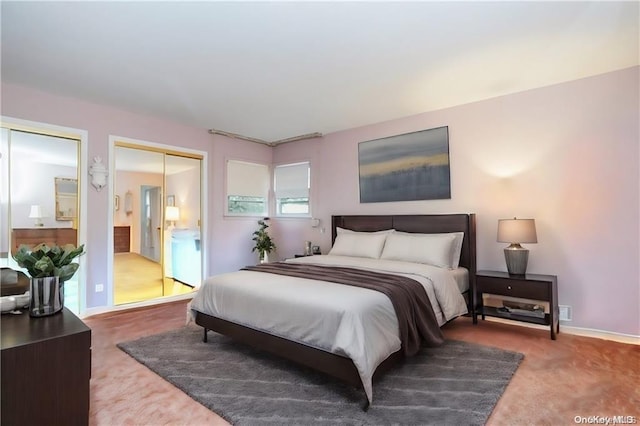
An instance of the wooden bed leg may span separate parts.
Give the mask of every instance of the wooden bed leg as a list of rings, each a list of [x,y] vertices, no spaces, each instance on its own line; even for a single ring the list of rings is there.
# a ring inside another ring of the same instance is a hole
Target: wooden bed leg
[[[203,326],[204,333],[203,338],[203,342],[206,343],[208,342],[207,333],[208,332],[207,328],[204,328]]]

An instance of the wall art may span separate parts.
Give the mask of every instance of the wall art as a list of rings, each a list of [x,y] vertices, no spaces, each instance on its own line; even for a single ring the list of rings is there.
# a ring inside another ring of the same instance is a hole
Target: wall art
[[[360,203],[445,199],[451,199],[448,126],[447,126],[362,142],[358,146]]]

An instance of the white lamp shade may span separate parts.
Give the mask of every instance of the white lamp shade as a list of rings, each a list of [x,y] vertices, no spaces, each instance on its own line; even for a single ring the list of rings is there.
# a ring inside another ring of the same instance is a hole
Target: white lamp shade
[[[168,206],[166,207],[165,216],[165,220],[170,221],[177,221],[180,219],[180,215],[179,208],[175,206]]]
[[[44,217],[43,211],[41,206],[39,205],[31,205],[30,209],[29,218],[32,218],[39,219]]]
[[[535,223],[534,219],[515,219],[500,219],[498,225],[497,242],[513,243],[537,243],[537,239]]]

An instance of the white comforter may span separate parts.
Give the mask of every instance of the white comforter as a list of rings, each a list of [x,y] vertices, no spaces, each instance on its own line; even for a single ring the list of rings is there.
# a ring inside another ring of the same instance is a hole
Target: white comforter
[[[398,322],[391,301],[382,293],[372,290],[329,282],[250,271],[239,271],[210,277],[206,280],[190,304],[191,309],[310,346],[351,358],[359,373],[368,399],[372,402],[372,376],[378,365],[401,347]],[[324,255],[290,259],[288,262],[359,268],[407,276],[423,284],[430,299],[439,325],[467,312],[467,307],[450,270],[427,265],[386,260]]]

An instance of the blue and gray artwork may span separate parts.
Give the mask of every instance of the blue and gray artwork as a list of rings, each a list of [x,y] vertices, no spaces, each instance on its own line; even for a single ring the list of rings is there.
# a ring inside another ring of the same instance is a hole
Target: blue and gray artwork
[[[360,143],[358,148],[359,152],[360,203],[442,199],[451,199],[448,139],[448,126],[380,139]]]

